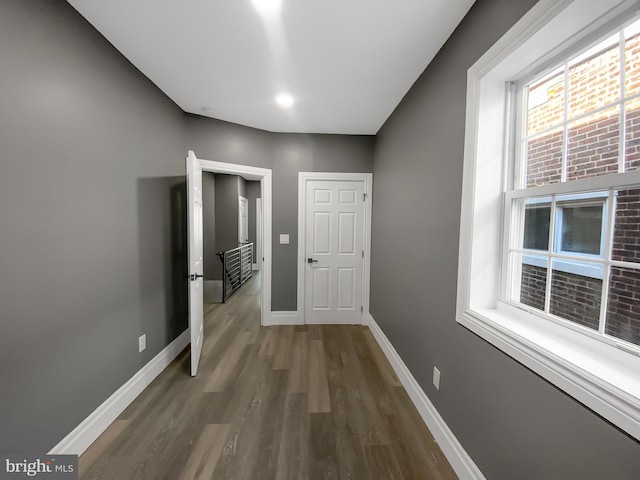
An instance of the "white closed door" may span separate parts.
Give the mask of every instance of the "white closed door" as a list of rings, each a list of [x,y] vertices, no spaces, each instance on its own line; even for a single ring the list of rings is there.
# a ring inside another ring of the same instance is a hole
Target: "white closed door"
[[[202,203],[202,169],[198,160],[192,151],[187,158],[187,185],[188,219],[189,295],[189,322],[191,342],[191,375],[196,376],[204,338],[203,323],[203,226]]]
[[[305,237],[305,322],[317,324],[360,324],[362,319],[364,244],[364,181],[337,181],[313,180],[306,183]]]

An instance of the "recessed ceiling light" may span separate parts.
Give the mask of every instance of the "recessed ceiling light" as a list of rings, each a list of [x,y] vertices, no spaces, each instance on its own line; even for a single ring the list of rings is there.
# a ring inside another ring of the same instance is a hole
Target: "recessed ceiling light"
[[[257,10],[264,12],[272,12],[280,10],[281,0],[252,0],[254,5]]]
[[[280,107],[285,108],[289,108],[293,105],[294,101],[293,97],[289,94],[285,93],[284,93],[277,95],[276,100],[276,101]]]

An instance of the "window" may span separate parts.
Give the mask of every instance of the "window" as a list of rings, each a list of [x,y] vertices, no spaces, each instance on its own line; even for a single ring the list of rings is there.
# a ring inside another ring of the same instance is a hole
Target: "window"
[[[507,193],[505,209],[509,214],[506,223],[510,244],[504,261],[508,264],[508,273],[503,279],[507,296],[503,300],[532,308],[550,320],[568,322],[571,327],[605,340],[610,336],[629,344],[640,345],[640,264],[630,259],[640,247],[640,198],[630,197],[629,192],[639,191],[640,186],[618,188],[626,172],[637,170],[640,164],[635,137],[640,138],[640,21],[625,24],[591,46],[566,57],[558,66],[530,81],[518,83],[514,124],[523,125],[521,131],[515,130],[515,153],[507,161],[513,162],[513,187]],[[605,176],[611,177],[601,182],[608,189],[593,192],[593,183],[584,180]],[[544,185],[554,185],[555,194],[540,197],[537,193]],[[612,210],[612,228],[608,228],[608,209]],[[614,248],[623,259],[616,260],[611,253]]]
[[[602,279],[604,274],[603,264],[598,262],[604,258],[604,239],[607,197],[606,193],[584,194],[557,197],[554,210],[554,237],[551,243],[553,247],[550,255],[555,256],[554,266],[557,270],[570,274]],[[536,267],[547,268],[547,259],[550,242],[551,197],[529,199],[524,201],[523,268],[530,273]],[[526,296],[531,293],[526,290],[534,287],[529,285],[519,293]],[[539,307],[523,301],[530,306]],[[596,258],[596,262],[588,262]]]
[[[468,71],[457,307],[457,321],[634,437],[640,439],[640,222],[640,54],[637,0],[541,0]]]
[[[559,245],[560,245],[559,251],[566,253],[584,254],[601,256],[603,244],[601,237],[604,230],[603,226],[604,212],[604,205],[584,205],[578,204],[558,208],[557,215],[559,219],[560,228],[558,228],[560,235]]]
[[[550,204],[550,200],[544,199],[543,203],[534,202],[532,201],[526,202],[524,224],[524,233],[523,248],[530,250],[544,251],[548,250],[549,240],[550,215],[551,209]]]

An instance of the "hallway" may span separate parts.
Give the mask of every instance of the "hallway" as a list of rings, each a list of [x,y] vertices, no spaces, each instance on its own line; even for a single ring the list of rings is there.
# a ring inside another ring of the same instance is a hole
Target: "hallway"
[[[205,339],[198,377],[188,376],[189,350],[185,350],[133,403],[79,459],[80,479],[206,479],[385,479],[453,479],[457,478],[400,384],[368,328],[357,326],[260,326],[259,291],[260,277],[258,273],[224,304],[205,305]]]

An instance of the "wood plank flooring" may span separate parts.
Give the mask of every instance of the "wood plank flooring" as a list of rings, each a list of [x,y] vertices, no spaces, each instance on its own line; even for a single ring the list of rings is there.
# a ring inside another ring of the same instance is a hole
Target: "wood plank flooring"
[[[380,479],[385,480],[451,480],[457,477],[420,417],[369,330],[360,326],[290,326],[260,327],[258,274],[224,304],[205,305],[205,339],[198,377],[192,378],[188,374],[189,350],[184,351],[125,411],[79,459],[80,479],[107,480],[183,480],[200,479],[313,480],[317,479],[358,480]]]

